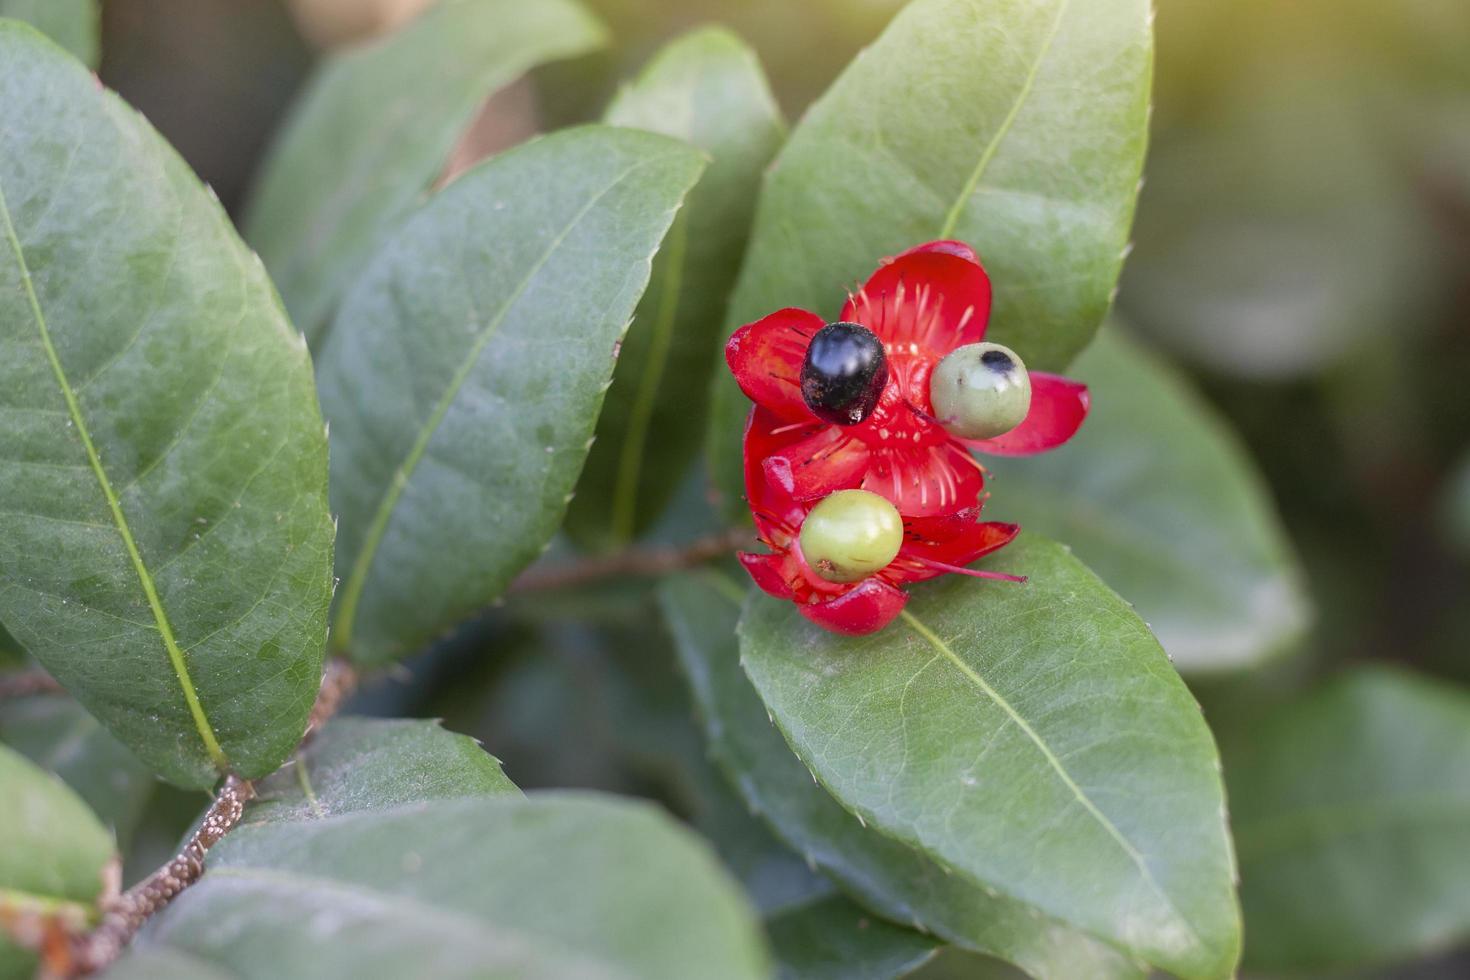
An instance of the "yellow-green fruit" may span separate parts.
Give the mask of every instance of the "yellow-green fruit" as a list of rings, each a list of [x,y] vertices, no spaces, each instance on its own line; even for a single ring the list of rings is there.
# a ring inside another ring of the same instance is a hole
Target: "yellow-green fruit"
[[[1016,353],[1001,345],[985,342],[958,347],[940,361],[930,378],[930,395],[936,418],[945,429],[957,437],[968,439],[990,439],[1013,430],[1026,418],[1031,402],[1031,385],[1028,371]]]
[[[821,578],[840,583],[859,581],[886,567],[897,555],[903,540],[902,519],[894,505],[879,495],[863,490],[844,490],[833,493],[818,503],[807,516],[800,530],[799,543],[806,562]]]

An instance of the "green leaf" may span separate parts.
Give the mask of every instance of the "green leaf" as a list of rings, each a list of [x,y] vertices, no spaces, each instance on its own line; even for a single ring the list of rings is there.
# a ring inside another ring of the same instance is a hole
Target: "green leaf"
[[[1384,96],[1364,85],[1365,67],[1355,55],[1322,57],[1297,45],[1323,25],[1321,16],[1305,16],[1301,5],[1257,4],[1253,9],[1260,18],[1282,12],[1290,20],[1276,29],[1289,47],[1268,64],[1257,62],[1208,94],[1214,111],[1180,126],[1154,152],[1139,214],[1136,250],[1129,263],[1120,304],[1132,324],[1177,353],[1218,372],[1277,381],[1319,372],[1356,352],[1370,357],[1386,332],[1405,343],[1439,319],[1434,310],[1443,245],[1423,219],[1423,207],[1397,153],[1383,145],[1384,124],[1363,111]],[[1417,113],[1424,99],[1414,98],[1400,115]]]
[[[383,810],[407,803],[519,792],[502,771],[499,763],[467,736],[450,733],[434,721],[351,718],[334,718],[287,767],[258,784],[257,799],[248,810],[248,821],[301,821],[367,810]]]
[[[161,914],[138,943],[144,951],[164,946],[190,953],[246,978],[291,975],[564,978],[754,978],[768,976],[766,953],[753,914],[702,843],[654,808],[590,795],[555,794],[439,801],[297,823],[241,827],[214,850],[205,877]]]
[[[51,913],[69,910],[84,921],[91,921],[104,883],[104,869],[113,859],[113,841],[84,803],[59,780],[8,749],[0,745],[0,793],[5,801],[0,811],[0,920],[17,913]],[[15,980],[32,975],[35,969],[35,957],[10,942],[0,927],[0,979]]]
[[[108,969],[105,976],[108,980],[238,980],[238,976],[225,969],[214,966],[205,959],[177,950],[165,948],[150,948],[145,950],[129,950],[124,957]]]
[[[1187,673],[1245,668],[1295,643],[1306,627],[1309,611],[1296,563],[1253,462],[1225,421],[1170,367],[1109,326],[1068,373],[1090,385],[1093,409],[1078,436],[1058,450],[1030,458],[985,458],[993,474],[987,517],[1013,522],[1069,545],[1088,566],[1139,610],[1177,666]]]
[[[593,786],[657,796],[708,839],[769,925],[780,919],[784,935],[801,944],[777,952],[801,960],[803,970],[825,969],[841,976],[872,964],[910,962],[916,950],[931,951],[938,941],[875,919],[857,926],[864,913],[834,895],[835,887],[771,834],[733,794],[705,757],[703,737],[691,719],[688,689],[676,668],[672,645],[645,602],[624,602],[636,624],[592,630],[575,623],[548,624],[509,648],[503,641],[496,645],[497,676],[487,699],[485,679],[460,676],[453,689],[427,705],[429,712],[445,711],[504,751],[509,764],[543,785]],[[517,666],[506,661],[507,652],[523,662]],[[845,903],[851,916],[837,913]]]
[[[512,0],[442,0],[412,24],[382,40],[329,58],[309,83],[270,152],[247,211],[243,228],[269,269],[292,316],[315,347],[343,293],[397,225],[419,202],[441,171],[455,143],[486,98],[539,63],[581,54],[604,43],[603,27],[572,0],[548,0],[530,5]]]
[[[835,317],[848,288],[868,277],[882,259],[930,239],[958,238],[977,247],[994,282],[994,308],[989,339],[1014,347],[1030,367],[1058,371],[1086,346],[1106,312],[1122,265],[1145,150],[1152,51],[1150,0],[917,0],[901,11],[877,42],[858,57],[798,124],[765,181],[745,266],[731,302],[730,328],[792,305]],[[727,375],[716,387],[711,454],[721,489],[738,498],[738,441],[748,404]]]
[[[748,805],[785,841],[869,908],[890,919],[938,935],[961,946],[1007,959],[1040,977],[1142,978],[1147,972],[1110,947],[1044,917],[1033,908],[969,882],[907,846],[862,825],[819,786],[769,722],[766,710],[739,666],[735,627],[744,595],[730,579],[710,572],[668,581],[661,591],[665,615],[677,640],[680,657],[692,685],[716,763],[726,772]]]
[[[1242,876],[1241,896],[1246,920],[1246,965],[1254,970],[1303,972],[1375,965],[1441,949],[1470,936],[1470,692],[1383,668],[1368,668],[1344,676],[1304,700],[1286,702],[1264,718],[1256,714],[1221,732]]]
[[[0,18],[15,18],[29,23],[94,70],[100,60],[100,11],[98,0],[0,0]]]
[[[912,847],[970,882],[1029,905],[1184,978],[1228,977],[1239,955],[1240,930],[1218,757],[1198,707],[1142,621],[1063,547],[1025,534],[989,564],[996,571],[1030,576],[1028,585],[955,577],[915,590],[900,620],[877,634],[853,639],[829,633],[803,619],[793,604],[753,595],[740,622],[740,662],[796,754],[840,803],[876,829]]]
[[[777,963],[777,976],[791,980],[850,980],[903,976],[931,958],[940,944],[937,938],[879,919],[838,892],[832,881],[811,868],[753,815],[701,752],[693,748],[685,760],[686,777],[693,787],[690,823],[710,840],[762,915]],[[687,616],[706,612],[700,605],[708,598],[714,618],[703,622],[706,628],[724,629],[723,638],[734,670],[733,628],[736,605],[714,591],[707,578],[672,585],[662,591],[667,617],[681,637],[692,628]],[[688,694],[685,690],[680,718],[684,728],[693,728],[688,716]],[[690,731],[690,742],[703,743],[700,734]],[[788,761],[795,763],[781,745]]]
[[[567,529],[580,544],[609,548],[623,545],[649,528],[666,507],[697,453],[705,429],[708,384],[718,358],[728,297],[742,258],[761,175],[782,139],[783,124],[755,55],[733,33],[705,27],[667,46],[607,110],[606,122],[677,137],[707,152],[712,161],[669,233],[668,245],[655,263],[649,287],[623,345],[586,467],[568,516]]]
[[[73,699],[65,697],[39,696],[0,702],[0,740],[40,767],[59,776],[90,808],[126,848],[157,785],[151,772]]]
[[[909,973],[933,957],[937,943],[919,934],[870,917],[864,910],[843,897],[834,895],[779,912],[767,919],[767,929],[778,964],[778,977],[784,980],[889,980]]]
[[[878,918],[845,896],[829,880],[808,867],[797,854],[778,840],[730,791],[720,773],[700,772],[699,803],[692,824],[709,838],[759,910],[773,948],[779,977],[800,980],[897,977],[905,974],[932,957],[941,943],[937,938]]]
[[[298,742],[318,686],[330,595],[332,527],[326,500],[326,445],[305,345],[287,321],[264,270],[238,239],[218,203],[139,114],[99,87],[89,72],[26,27],[0,25],[0,418],[0,618],[28,650],[128,747],[159,774],[184,786],[206,787],[228,768],[250,778],[273,771]]]
[[[777,839],[735,794],[724,775],[714,770],[704,755],[704,734],[694,730],[694,745],[689,754],[689,780],[692,784],[689,823],[711,842],[761,914],[769,917],[794,908],[824,900],[837,892],[831,880],[809,866],[800,855]]]
[[[647,281],[651,258],[702,164],[697,152],[663,136],[606,127],[588,127],[548,136],[481,165],[455,181],[402,226],[348,295],[319,361],[322,406],[332,425],[332,502],[341,519],[341,576],[333,643],[365,662],[379,662],[412,650],[500,594],[511,578],[543,549],[559,524],[583,461],[613,365],[614,352]]]
[[[966,951],[958,947],[946,947],[922,967],[908,975],[913,980],[1021,980],[1027,974],[1001,960]],[[1063,978],[1069,975],[1060,973]]]
[[[24,663],[25,655],[19,644],[6,630],[3,624],[0,624],[0,667],[8,668],[18,666]]]

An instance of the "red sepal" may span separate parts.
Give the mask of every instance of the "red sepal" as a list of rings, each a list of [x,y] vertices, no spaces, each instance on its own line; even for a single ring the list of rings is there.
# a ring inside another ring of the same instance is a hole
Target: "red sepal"
[[[847,635],[863,635],[875,632],[883,628],[899,615],[908,599],[907,594],[880,579],[870,577],[854,588],[837,597],[814,603],[800,605],[799,610],[807,619],[828,630]]]
[[[984,440],[967,440],[967,444],[977,451],[996,455],[1015,456],[1035,454],[1060,446],[1072,438],[1084,422],[1090,406],[1090,396],[1086,385],[1061,376],[1039,372],[1031,372],[1032,398],[1030,409],[1024,421],[1015,429],[996,438]]]
[[[903,515],[920,517],[944,514],[977,506],[984,484],[981,467],[963,447],[952,442],[944,442],[929,448],[911,448],[899,445],[872,453],[873,462],[868,466],[859,487],[887,498]]]
[[[799,376],[810,340],[824,325],[822,319],[814,313],[796,308],[786,308],[739,328],[727,343],[725,351],[727,362],[741,389],[752,401],[787,421],[818,422],[801,395]]]
[[[942,355],[957,347],[984,339],[991,308],[991,284],[983,266],[948,249],[954,243],[930,243],[946,246],[946,250],[911,250],[880,267],[867,282],[843,307],[841,319],[864,324],[892,349],[914,344]]]

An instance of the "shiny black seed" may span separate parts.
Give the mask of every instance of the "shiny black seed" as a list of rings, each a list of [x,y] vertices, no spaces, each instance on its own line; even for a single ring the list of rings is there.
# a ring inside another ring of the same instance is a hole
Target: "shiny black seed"
[[[984,352],[981,357],[981,362],[992,371],[1003,374],[1013,370],[1015,362],[1005,351],[991,349]]]
[[[806,353],[800,376],[801,389],[806,404],[820,418],[836,425],[855,425],[867,419],[876,406],[888,379],[888,372],[883,345],[870,330],[856,323],[839,322],[825,325],[813,338]]]

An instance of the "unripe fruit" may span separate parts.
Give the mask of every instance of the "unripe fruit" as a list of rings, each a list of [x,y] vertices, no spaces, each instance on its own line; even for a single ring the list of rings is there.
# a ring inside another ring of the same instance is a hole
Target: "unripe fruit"
[[[1032,391],[1027,369],[1015,353],[1002,345],[986,342],[959,347],[943,358],[936,367],[930,379],[930,396],[936,419],[951,434],[964,439],[990,439],[1013,430],[1026,418],[1030,408]]]
[[[820,576],[829,581],[843,583],[859,581],[886,567],[898,554],[903,538],[902,519],[894,505],[879,495],[863,490],[852,489],[835,492],[821,501],[810,511],[800,529],[799,540],[801,551],[808,565]]]
[[[867,419],[877,405],[888,379],[888,368],[882,342],[867,328],[855,323],[837,322],[825,326],[811,339],[801,368],[800,383],[804,400],[813,413],[826,422],[844,426],[857,424]]]

